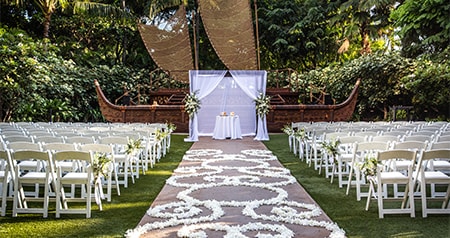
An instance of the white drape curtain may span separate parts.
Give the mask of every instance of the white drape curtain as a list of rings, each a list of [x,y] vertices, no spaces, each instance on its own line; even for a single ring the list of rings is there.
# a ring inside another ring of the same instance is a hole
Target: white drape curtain
[[[235,70],[229,71],[232,77],[225,77],[227,70],[192,70],[189,72],[190,80],[190,93],[196,92],[201,104],[201,109],[189,120],[189,138],[184,139],[187,141],[197,141],[199,136],[211,136],[214,128],[215,117],[222,112],[233,112],[240,117],[242,136],[254,136],[256,131],[255,140],[269,140],[265,118],[256,117],[255,105],[253,100],[258,96],[260,92],[265,93],[267,75],[266,71],[248,70]]]

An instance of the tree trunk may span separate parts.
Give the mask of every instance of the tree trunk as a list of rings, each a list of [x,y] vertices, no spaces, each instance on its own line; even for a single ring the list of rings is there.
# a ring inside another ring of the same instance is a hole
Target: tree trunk
[[[49,39],[49,33],[51,18],[52,13],[44,13],[44,20],[45,18],[43,25],[44,26],[43,35],[45,39]]]
[[[362,48],[360,52],[362,54],[360,55],[370,54],[371,52],[370,39],[369,34],[367,28],[367,24],[365,21],[361,26],[360,31],[361,41],[362,39],[361,44]]]

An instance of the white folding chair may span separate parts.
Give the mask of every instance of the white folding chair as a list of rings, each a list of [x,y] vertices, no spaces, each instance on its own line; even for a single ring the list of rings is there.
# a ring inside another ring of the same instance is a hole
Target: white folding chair
[[[113,146],[115,162],[119,164],[120,168],[118,172],[119,176],[124,180],[119,180],[119,184],[123,184],[126,189],[128,186],[128,177],[131,177],[133,184],[136,174],[135,169],[133,166],[137,167],[137,173],[139,173],[138,165],[133,164],[134,160],[126,151],[128,145],[129,139],[126,137],[112,136],[107,137],[99,138],[99,144],[105,144]]]
[[[354,147],[353,157],[350,165],[350,169],[348,178],[346,194],[348,195],[352,185],[355,185],[356,191],[356,195],[357,201],[361,201],[361,197],[365,197],[369,194],[366,192],[362,192],[361,189],[363,185],[366,185],[366,178],[365,180],[366,175],[361,172],[360,168],[360,164],[364,162],[368,157],[375,156],[375,153],[379,151],[385,151],[389,149],[389,142],[362,142],[360,143],[356,143]]]
[[[368,211],[372,195],[375,195],[378,202],[378,206],[379,218],[384,218],[384,214],[410,214],[411,217],[415,217],[414,196],[414,187],[413,172],[415,169],[416,151],[406,150],[387,150],[389,151],[378,152],[376,157],[378,162],[376,175],[368,177],[370,183],[368,196],[366,205],[366,209]],[[409,166],[406,174],[398,171],[394,171],[390,170],[388,164],[393,161],[400,159],[412,161],[410,166]],[[396,184],[403,184],[405,187],[403,197],[398,198],[392,197],[388,190],[388,185],[393,185]],[[385,206],[385,203],[393,203],[400,200],[401,204],[399,207]]]
[[[0,183],[1,193],[1,216],[5,216],[6,214],[7,199],[12,198],[13,186],[12,188],[13,183],[12,182],[13,178],[12,173],[14,172],[9,169],[9,166],[11,159],[9,150],[0,150],[0,179],[1,185]]]
[[[8,167],[15,168],[14,184],[13,217],[16,217],[18,213],[42,213],[44,218],[48,216],[48,209],[50,193],[54,187],[54,183],[53,164],[51,156],[49,152],[28,150],[22,150],[18,151],[12,151],[11,162]],[[43,196],[38,192],[33,195],[35,196],[28,196],[25,191],[29,185],[34,185],[36,184],[44,186]],[[22,165],[26,161],[37,161],[42,164],[39,169],[31,170],[27,167],[22,169]],[[28,202],[42,202],[42,207],[37,208],[28,206]]]
[[[417,152],[417,157],[415,161],[413,162],[415,163],[417,162],[421,154],[424,150],[428,149],[429,144],[428,141],[414,141],[413,140],[409,141],[397,142],[392,145],[392,149],[394,149],[413,150]],[[408,160],[404,160],[401,159],[393,161],[390,165],[390,169],[394,170],[395,171],[406,171],[412,162]],[[396,198],[399,195],[398,190],[396,185],[394,185],[394,193]]]
[[[107,156],[109,156],[111,161],[111,165],[109,169],[108,168],[108,173],[106,178],[102,177],[101,179],[103,179],[102,184],[106,184],[107,190],[107,192],[106,197],[108,202],[111,202],[112,188],[112,184],[116,185],[116,187],[117,195],[120,196],[120,192],[118,176],[118,167],[115,161],[113,148],[111,145],[103,144],[85,144],[79,146],[79,150],[89,152],[89,151],[93,152],[95,157],[96,152],[97,153],[103,153]],[[113,176],[114,178],[114,183],[113,180]]]
[[[332,178],[337,174],[339,188],[341,188],[348,183],[348,177],[350,173],[352,158],[353,160],[354,147],[357,145],[354,143],[360,143],[365,142],[368,138],[364,136],[345,136],[336,138],[340,141],[339,150],[339,155],[336,162],[335,167]]]
[[[56,218],[59,218],[61,214],[86,214],[86,218],[91,218],[91,212],[92,188],[94,178],[92,165],[93,163],[93,155],[91,152],[77,151],[61,151],[53,153],[54,162],[56,167]],[[69,198],[65,196],[64,186],[71,186],[73,185],[77,185],[81,186],[81,191],[78,197],[74,196]],[[65,162],[70,161],[80,166],[76,166],[73,170],[68,172],[63,170],[59,164],[60,160]],[[77,208],[69,207],[69,203],[85,203],[85,208]],[[99,206],[101,210],[101,202]]]
[[[448,205],[450,193],[450,176],[438,170],[434,170],[433,165],[436,161],[444,160],[448,162],[450,159],[450,148],[446,149],[441,149],[425,151],[422,154],[419,160],[418,167],[418,171],[416,181],[419,186],[421,194],[422,210],[422,216],[426,217],[430,214],[450,214],[450,209]],[[427,195],[427,185],[433,186],[438,185],[442,185],[446,186],[446,192],[440,197],[435,196],[432,190],[430,194],[431,195]],[[442,201],[441,207],[429,207],[429,203],[433,201]]]

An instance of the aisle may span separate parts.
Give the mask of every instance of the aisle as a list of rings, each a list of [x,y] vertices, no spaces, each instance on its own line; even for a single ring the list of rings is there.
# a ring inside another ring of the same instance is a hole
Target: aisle
[[[329,218],[290,174],[261,142],[254,141],[252,137],[245,137],[241,140],[213,140],[209,137],[200,137],[187,153],[171,178],[168,179],[166,184],[137,227],[128,231],[127,236],[134,237],[228,237],[344,237],[344,232]]]

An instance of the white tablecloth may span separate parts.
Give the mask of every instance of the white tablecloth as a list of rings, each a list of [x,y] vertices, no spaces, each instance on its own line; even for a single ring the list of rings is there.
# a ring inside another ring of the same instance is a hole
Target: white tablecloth
[[[242,139],[240,123],[239,116],[216,116],[216,118],[214,130],[213,135],[213,139],[224,139],[228,138],[233,139]]]

